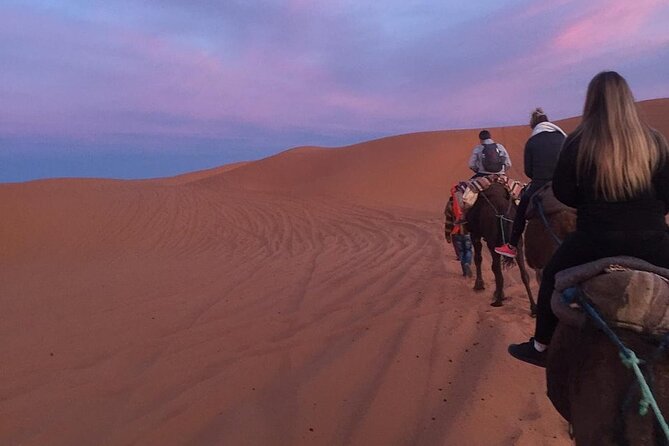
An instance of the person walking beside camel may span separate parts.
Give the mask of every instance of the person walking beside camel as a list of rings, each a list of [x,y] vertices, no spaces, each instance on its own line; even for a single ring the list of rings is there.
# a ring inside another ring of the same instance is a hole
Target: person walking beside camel
[[[472,241],[465,224],[458,224],[457,222],[461,217],[462,213],[460,203],[457,197],[457,193],[461,194],[461,189],[464,185],[456,184],[451,188],[451,196],[448,201],[444,212],[445,216],[445,238],[448,244],[453,244],[457,259],[461,262],[462,273],[464,277],[472,277],[471,263],[472,261]]]
[[[534,337],[527,342],[509,345],[509,353],[517,359],[542,367],[546,366],[547,350],[559,321],[551,309],[551,298],[554,290],[556,273],[565,269],[606,257],[625,255],[639,258],[660,267],[669,268],[669,235],[665,217],[669,209],[669,150],[666,139],[658,132],[650,128],[640,119],[632,93],[625,79],[616,72],[608,71],[597,74],[588,86],[581,125],[566,139],[554,173],[552,186],[556,198],[566,205],[577,209],[577,230],[568,236],[555,253],[544,270],[540,286]]]
[[[517,247],[526,225],[526,212],[532,196],[545,185],[552,180],[553,175],[560,151],[564,142],[566,135],[560,127],[549,121],[547,116],[541,108],[536,108],[531,114],[530,125],[532,133],[525,146],[524,155],[524,166],[525,174],[531,181],[523,192],[514,220],[508,243],[495,248],[495,252],[510,258],[515,258],[517,254]]]

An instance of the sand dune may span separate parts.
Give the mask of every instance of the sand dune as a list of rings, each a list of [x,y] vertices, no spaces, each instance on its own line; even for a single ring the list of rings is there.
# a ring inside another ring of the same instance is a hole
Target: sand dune
[[[465,130],[424,132],[390,137],[341,148],[335,151],[310,147],[293,150],[242,166],[229,173],[211,175],[200,180],[213,185],[225,182],[242,186],[247,190],[278,191],[295,196],[332,196],[363,204],[375,204],[399,206],[414,209],[439,209],[453,182],[471,176],[467,163],[472,148],[478,141],[478,129]],[[522,157],[525,142],[530,135],[530,128],[526,125],[491,129],[494,139],[504,144],[509,151],[514,165],[510,171],[511,175],[524,179]],[[669,122],[667,118],[669,98],[640,102],[640,109],[651,125],[669,135]],[[578,123],[577,118],[556,121],[568,132],[574,129]]]
[[[545,398],[543,371],[509,359],[505,345],[530,335],[533,323],[515,270],[508,275],[508,305],[500,309],[489,307],[490,291],[474,294],[469,281],[461,278],[450,247],[443,242],[441,212],[448,184],[467,173],[464,164],[476,131],[454,131],[405,135],[334,150],[303,147],[260,161],[172,178],[146,181],[56,180],[0,185],[0,314],[0,445],[514,445],[567,445],[566,427]],[[527,127],[494,130],[518,161]],[[652,102],[654,126],[668,128],[669,101]]]

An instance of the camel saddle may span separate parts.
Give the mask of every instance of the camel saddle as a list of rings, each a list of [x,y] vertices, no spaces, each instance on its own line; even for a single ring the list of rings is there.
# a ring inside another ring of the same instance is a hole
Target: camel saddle
[[[571,307],[562,300],[562,291],[573,286],[579,285],[586,296],[603,317],[611,326],[630,330],[650,336],[662,336],[669,333],[669,270],[658,267],[637,258],[623,256],[606,258],[565,270],[556,275],[556,290],[552,298],[551,304],[553,311],[562,322],[577,327],[582,327],[587,316],[577,307]]]
[[[473,207],[480,193],[486,190],[493,184],[500,184],[504,186],[514,200],[519,200],[524,186],[520,181],[514,180],[503,174],[492,174],[487,176],[475,178],[469,180],[463,194],[463,208],[466,209]]]
[[[554,406],[565,419],[573,423],[575,431],[585,425],[599,423],[600,432],[613,432],[620,424],[614,418],[601,419],[591,413],[593,401],[597,401],[597,406],[615,413],[619,412],[624,401],[638,401],[640,397],[632,373],[620,360],[618,348],[585,314],[577,304],[567,304],[561,295],[564,290],[577,286],[628,348],[632,349],[646,364],[653,364],[656,386],[653,391],[666,410],[669,399],[669,387],[659,384],[669,382],[669,359],[665,356],[658,356],[669,329],[669,271],[636,258],[622,256],[605,258],[559,272],[556,276],[556,290],[551,299],[552,309],[560,321],[551,341],[547,367],[547,394]],[[652,425],[652,417],[636,417],[635,427]],[[618,444],[598,439],[582,444]],[[633,412],[638,414],[638,410],[631,409],[628,414]],[[637,389],[632,396],[629,389]]]
[[[541,187],[532,197],[526,211],[526,219],[529,220],[539,217],[538,210],[535,202],[540,201],[542,205],[544,214],[546,217],[562,211],[576,213],[575,209],[565,205],[556,198],[553,192],[552,186],[552,182],[549,182]]]

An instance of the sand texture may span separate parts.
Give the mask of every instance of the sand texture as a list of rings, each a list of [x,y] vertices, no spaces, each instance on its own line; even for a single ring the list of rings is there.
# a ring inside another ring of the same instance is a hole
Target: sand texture
[[[451,182],[469,176],[466,162],[479,130],[407,134],[338,149],[298,148],[266,159],[159,180],[125,181],[70,179],[0,184],[0,445],[529,445],[569,445],[565,424],[547,400],[543,370],[514,361],[506,352],[507,345],[530,337],[533,325],[517,268],[506,272],[508,303],[502,308],[491,308],[492,278],[487,257],[483,268],[488,290],[474,293],[472,280],[462,278],[451,247],[444,242],[442,211]],[[511,174],[522,179],[522,150],[530,127],[493,128],[493,137],[508,146],[516,166]],[[642,103],[652,124],[669,133],[669,100]]]

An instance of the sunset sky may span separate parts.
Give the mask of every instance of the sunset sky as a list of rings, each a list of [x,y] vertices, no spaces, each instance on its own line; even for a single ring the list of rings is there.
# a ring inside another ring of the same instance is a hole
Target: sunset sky
[[[165,176],[241,160],[256,159],[299,145],[339,146],[388,135],[427,130],[481,127],[525,123],[531,108],[542,105],[551,117],[560,118],[579,114],[588,80],[602,69],[615,69],[628,79],[638,100],[669,96],[669,2],[662,0],[527,1],[523,0],[442,1],[296,0],[161,0],[131,1],[119,0],[4,0],[0,6],[0,182],[59,176],[89,176],[127,178]]]

